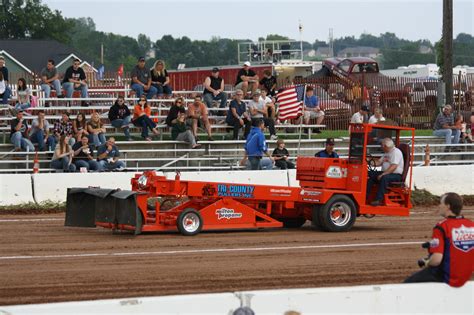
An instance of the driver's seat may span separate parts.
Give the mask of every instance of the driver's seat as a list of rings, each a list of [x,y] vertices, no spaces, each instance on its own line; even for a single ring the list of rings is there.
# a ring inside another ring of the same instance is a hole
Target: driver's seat
[[[404,163],[403,171],[402,174],[402,178],[400,182],[393,182],[389,183],[389,187],[404,187],[409,168],[410,154],[411,154],[409,145],[405,143],[400,143],[398,147],[398,149],[402,152]]]

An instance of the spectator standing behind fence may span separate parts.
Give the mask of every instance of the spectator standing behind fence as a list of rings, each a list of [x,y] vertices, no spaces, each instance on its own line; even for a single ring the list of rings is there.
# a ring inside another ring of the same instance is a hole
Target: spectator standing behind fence
[[[108,116],[111,123],[115,128],[119,128],[123,130],[126,140],[129,141],[131,140],[129,125],[131,121],[131,113],[123,97],[118,97],[113,106],[109,109]]]
[[[314,93],[314,88],[311,86],[306,86],[306,92],[304,102],[304,124],[309,125],[311,119],[316,119],[316,124],[319,125],[323,123],[324,117],[324,111],[322,111],[319,105],[319,99]],[[314,132],[317,133],[321,133],[320,129],[315,127]]]
[[[434,128],[433,135],[439,137],[445,137],[445,144],[458,144],[460,139],[460,128],[454,124],[454,119],[452,113],[452,109],[451,105],[445,105],[442,112],[438,114],[438,115],[434,124]],[[446,147],[444,151],[450,151],[450,147]]]
[[[208,108],[211,108],[214,101],[220,101],[219,108],[225,108],[227,104],[227,95],[224,91],[224,85],[225,87],[224,80],[219,75],[219,68],[213,68],[210,76],[206,77],[204,84],[203,99]]]
[[[75,143],[75,138],[71,136],[73,136],[73,124],[70,120],[69,118],[70,116],[70,112],[66,112],[62,114],[62,118],[54,123],[53,132],[54,135],[56,139],[56,142],[59,142],[60,136],[64,135],[68,136],[69,144],[72,145]]]
[[[370,124],[374,124],[385,121],[386,120],[383,116],[382,110],[379,108],[375,108],[374,110],[374,114],[370,117],[368,123]]]
[[[166,125],[170,127],[172,127],[177,121],[178,115],[181,113],[186,113],[186,109],[184,107],[184,100],[182,97],[178,97],[175,101],[173,105],[171,106],[166,119]]]
[[[268,95],[272,96],[272,97],[276,95],[276,90],[277,82],[276,77],[272,75],[272,71],[268,69],[265,69],[263,73],[264,77],[259,82],[262,87],[262,89],[266,89],[268,91]]]
[[[15,110],[25,110],[31,107],[31,90],[27,87],[25,78],[19,78],[17,84],[17,101],[15,105]]]
[[[170,85],[170,80],[169,75],[165,67],[165,64],[163,60],[157,60],[154,64],[153,68],[151,70],[151,85],[156,88],[158,97],[165,95],[169,98],[172,94],[172,89]]]
[[[84,99],[88,98],[88,87],[84,70],[80,66],[80,59],[73,59],[73,65],[68,68],[65,73],[63,81],[63,87],[66,93],[66,98],[72,98],[74,90],[81,90],[81,97],[83,100],[81,102],[81,106],[87,106],[90,104]]]
[[[56,146],[51,162],[51,168],[58,170],[62,170],[66,172],[74,172],[76,169],[75,165],[71,162],[74,154],[74,152],[69,144],[70,140],[68,135],[64,134],[59,138],[59,142]]]
[[[141,127],[142,131],[141,134],[142,138],[148,141],[153,140],[149,136],[148,129],[150,129],[154,134],[158,134],[157,125],[150,119],[151,113],[151,108],[147,101],[146,96],[142,95],[139,100],[139,101],[134,107],[134,113],[132,121],[135,126]]]
[[[93,148],[89,143],[89,139],[87,135],[83,135],[81,139],[72,146],[72,150],[74,151],[73,162],[77,170],[81,170],[81,168],[85,168],[88,171],[100,171],[100,165],[94,158],[94,152]]]
[[[265,127],[265,122],[261,119],[253,121],[253,126],[246,140],[245,149],[246,154],[250,163],[251,170],[260,170],[261,166],[260,162],[262,159],[263,155],[267,155],[273,163],[274,159],[268,152],[268,148],[263,131]]]
[[[99,163],[102,170],[123,170],[125,167],[125,163],[119,160],[120,154],[118,147],[115,144],[115,138],[109,137],[105,144],[101,145],[97,150],[97,159]]]
[[[3,56],[0,56],[0,72],[2,73],[2,77],[0,79],[0,95],[2,98],[2,103],[0,104],[7,105],[8,105],[8,101],[11,95],[11,89],[8,84],[9,80],[9,72],[7,67],[5,67],[5,60]]]
[[[270,138],[273,140],[277,139],[275,128],[275,123],[273,118],[269,117],[268,113],[268,109],[265,104],[265,102],[260,96],[260,92],[256,91],[253,95],[248,105],[251,119],[252,121],[252,125],[258,120],[263,120],[265,124],[269,129],[270,133]]]
[[[289,152],[288,151],[285,147],[285,142],[281,139],[280,139],[276,142],[277,146],[272,153],[272,157],[273,157],[275,162],[275,166],[281,169],[293,169],[296,167],[295,166],[292,162],[288,160],[289,156]]]
[[[362,124],[368,121],[368,114],[369,110],[368,106],[364,105],[362,105],[360,110],[358,112],[354,113],[351,119],[350,123]]]
[[[34,151],[34,147],[32,143],[28,137],[28,125],[26,121],[23,117],[23,111],[19,110],[16,115],[16,118],[11,121],[11,132],[10,137],[11,141],[15,148],[14,150],[17,151],[25,150],[30,152]]]
[[[77,113],[76,118],[73,122],[73,131],[74,137],[76,141],[80,141],[83,135],[89,136],[89,133],[87,129],[87,124],[85,115],[82,113]]]
[[[63,98],[62,90],[61,85],[55,64],[55,61],[51,58],[47,63],[46,67],[42,69],[41,74],[40,72],[41,78],[41,89],[45,94],[45,98],[50,98],[51,89],[55,90],[57,94],[57,98]]]
[[[45,112],[41,109],[38,113],[38,117],[32,121],[32,126],[30,132],[30,139],[32,143],[37,143],[39,151],[45,151],[45,143],[49,151],[53,151],[56,145],[56,141],[54,137],[50,135],[50,127],[49,123],[45,118]]]
[[[194,149],[200,147],[200,146],[201,145],[196,143],[196,139],[192,132],[187,128],[185,121],[186,117],[186,113],[179,112],[177,117],[172,124],[171,133],[172,139],[176,141],[183,141],[190,144],[192,149]]]
[[[157,93],[157,88],[151,85],[152,81],[150,75],[150,70],[145,67],[145,57],[139,57],[137,65],[132,69],[131,76],[132,83],[131,84],[131,88],[135,93],[138,98],[141,98],[142,94],[146,92],[146,98],[149,99],[153,98]]]
[[[100,116],[97,112],[93,112],[90,119],[87,123],[87,130],[89,133],[89,138],[91,143],[97,147],[103,144],[106,142],[105,135],[106,130],[102,122],[101,121]]]
[[[235,93],[235,98],[231,101],[229,105],[229,109],[227,114],[226,121],[227,124],[233,127],[233,140],[238,140],[238,135],[240,128],[244,127],[244,139],[246,139],[248,134],[249,134],[251,125],[251,121],[246,109],[246,104],[242,101],[244,94],[242,90],[238,89]]]
[[[244,97],[247,97],[247,92],[249,88],[252,94],[256,91],[258,87],[259,79],[258,75],[251,69],[250,68],[251,65],[249,61],[245,62],[242,69],[240,69],[237,75],[236,83],[235,84],[235,88],[238,89],[242,90],[243,92]]]
[[[199,96],[195,96],[194,101],[188,105],[187,117],[190,121],[190,125],[192,126],[192,131],[195,138],[197,139],[198,129],[198,123],[201,122],[204,126],[208,135],[208,140],[213,141],[211,130],[211,125],[208,116],[208,111],[206,105],[202,101],[201,96],[197,95]]]

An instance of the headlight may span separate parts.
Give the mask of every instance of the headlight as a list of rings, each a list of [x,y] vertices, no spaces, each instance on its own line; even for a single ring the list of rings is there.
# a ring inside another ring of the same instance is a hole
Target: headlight
[[[148,179],[146,175],[141,175],[138,180],[138,185],[140,189],[142,189],[146,188],[146,187],[148,183]]]

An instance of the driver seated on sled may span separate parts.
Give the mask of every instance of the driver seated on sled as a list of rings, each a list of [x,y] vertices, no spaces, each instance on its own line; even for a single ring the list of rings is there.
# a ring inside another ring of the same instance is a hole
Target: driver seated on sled
[[[369,170],[367,185],[366,200],[369,198],[372,187],[375,183],[379,183],[375,199],[370,204],[373,206],[377,206],[381,205],[389,183],[394,182],[400,182],[402,179],[402,175],[404,167],[404,161],[402,152],[396,147],[392,139],[388,138],[384,138],[381,143],[384,154],[379,159],[375,161],[375,166],[382,166],[381,171],[373,170]]]

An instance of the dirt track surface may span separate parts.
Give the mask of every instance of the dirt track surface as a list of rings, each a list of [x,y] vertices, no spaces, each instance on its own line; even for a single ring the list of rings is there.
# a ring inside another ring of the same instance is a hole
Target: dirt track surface
[[[113,234],[110,230],[99,228],[71,228],[63,226],[64,214],[32,215],[0,215],[1,240],[0,247],[0,305],[35,303],[98,299],[266,289],[319,287],[391,283],[398,283],[417,269],[416,260],[427,254],[420,246],[421,242],[428,240],[431,234],[431,229],[439,219],[433,212],[433,208],[416,208],[410,217],[394,217],[358,218],[352,230],[347,233],[329,233],[311,229],[309,222],[301,229],[282,229],[230,232],[206,232],[193,237],[185,237],[178,234],[145,234],[138,236],[127,234]],[[474,220],[474,208],[465,209],[465,216]]]

